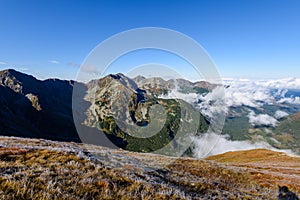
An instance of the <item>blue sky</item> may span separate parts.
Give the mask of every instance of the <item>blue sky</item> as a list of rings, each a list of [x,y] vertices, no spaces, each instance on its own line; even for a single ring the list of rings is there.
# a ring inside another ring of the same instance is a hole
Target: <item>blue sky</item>
[[[200,0],[151,0],[111,1],[71,0],[0,0],[0,69],[9,68],[14,68],[36,76],[40,78],[58,77],[64,79],[75,79],[78,68],[78,64],[82,63],[91,50],[102,41],[117,33],[133,28],[146,27],[162,27],[172,29],[183,33],[191,37],[204,47],[214,61],[222,77],[259,78],[271,78],[300,77],[300,0]],[[126,59],[118,65],[130,65],[135,62],[139,63],[148,62],[157,62],[166,58],[164,54],[153,56],[153,52],[149,56],[145,51],[142,56],[131,56],[131,61]],[[183,66],[177,65],[179,72]],[[119,71],[118,66],[111,71]]]

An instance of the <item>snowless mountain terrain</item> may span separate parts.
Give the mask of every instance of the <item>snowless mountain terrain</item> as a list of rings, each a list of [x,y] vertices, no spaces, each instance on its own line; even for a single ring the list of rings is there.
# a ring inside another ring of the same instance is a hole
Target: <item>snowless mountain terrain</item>
[[[210,157],[205,160],[201,160],[190,158],[178,158],[146,153],[138,153],[121,150],[114,150],[98,146],[61,142],[39,139],[30,139],[10,137],[0,137],[0,199],[7,199],[122,199],[256,199],[277,199],[278,193],[278,185],[288,186],[291,191],[300,193],[300,157],[291,157],[285,154],[263,149],[235,152]]]
[[[29,75],[12,70],[0,71],[0,135],[49,139],[57,141],[71,141],[78,142],[82,141],[82,135],[77,134],[82,132],[87,135],[97,133],[101,140],[107,138],[116,146],[128,150],[140,152],[152,152],[173,142],[166,154],[180,143],[173,140],[179,130],[179,125],[182,121],[181,132],[186,133],[195,133],[194,145],[186,151],[186,155],[202,157],[200,149],[207,148],[205,145],[217,147],[210,154],[217,154],[229,151],[258,148],[267,148],[288,149],[299,155],[300,134],[298,126],[299,122],[300,102],[300,85],[298,79],[286,79],[275,81],[253,82],[247,81],[225,82],[224,86],[212,84],[204,81],[192,82],[184,79],[166,80],[159,78],[147,78],[140,76],[131,79],[122,74],[112,74],[89,82],[85,84],[74,81],[64,81],[56,79],[39,80]],[[226,112],[226,117],[221,137],[215,134],[205,135],[212,116],[216,116],[219,112]],[[138,138],[129,134],[135,127],[142,128],[139,134],[145,134],[145,138]],[[76,98],[79,102],[78,106],[72,101],[75,85],[80,94]],[[218,99],[220,88],[226,89],[223,98]],[[153,113],[149,108],[155,106],[162,108]],[[148,138],[147,132],[153,132],[158,133]],[[77,122],[77,128],[73,122]],[[197,128],[192,124],[198,124]],[[162,114],[165,109],[166,115]]]

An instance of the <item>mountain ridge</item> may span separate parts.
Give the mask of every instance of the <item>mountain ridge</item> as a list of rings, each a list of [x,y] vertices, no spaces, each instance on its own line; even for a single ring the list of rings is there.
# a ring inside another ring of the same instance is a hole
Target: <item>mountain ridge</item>
[[[29,75],[9,69],[9,70],[0,71],[0,90],[1,94],[0,101],[0,105],[1,109],[0,114],[0,133],[6,135],[18,136],[43,137],[46,139],[62,140],[71,141],[69,140],[79,141],[74,124],[73,126],[72,108],[70,103],[72,99],[72,87],[73,81],[63,81],[56,79],[49,79],[42,81],[37,79],[30,75]]]
[[[78,127],[75,127],[74,121],[79,119],[80,131],[98,134],[101,129],[106,136],[120,147],[124,148],[131,145],[129,150],[140,151],[144,151],[143,147],[137,149],[136,140],[127,133],[129,129],[122,129],[117,126],[113,119],[116,110],[120,118],[119,123],[123,124],[127,120],[131,120],[133,125],[135,124],[136,128],[146,126],[150,123],[150,107],[157,105],[164,107],[168,112],[166,116],[166,124],[162,123],[164,119],[159,116],[156,127],[162,128],[161,133],[167,135],[161,136],[165,139],[160,141],[158,135],[148,139],[142,139],[145,143],[146,151],[152,151],[160,146],[152,145],[163,141],[164,145],[168,144],[172,139],[177,131],[180,115],[179,105],[183,105],[185,109],[188,109],[191,116],[186,115],[182,116],[185,123],[190,123],[199,119],[199,127],[189,126],[183,126],[183,130],[190,132],[188,130],[203,132],[207,127],[207,120],[199,113],[197,118],[195,109],[181,100],[170,100],[157,98],[157,95],[141,88],[131,79],[120,73],[116,74],[110,74],[97,80],[93,80],[85,84],[74,81],[67,81],[56,79],[38,80],[32,76],[9,69],[9,70],[0,71],[0,89],[2,96],[0,99],[0,118],[0,134],[4,135],[13,136],[33,137],[63,141],[74,141],[78,142],[82,139],[78,133]],[[72,98],[74,98],[74,90],[79,89],[80,94],[79,97],[80,106],[72,104]],[[85,113],[79,118],[74,120],[73,111],[74,107],[85,110],[78,110],[79,113]],[[153,146],[150,149],[147,145]]]
[[[175,134],[178,130],[178,120],[181,115],[179,106],[189,109],[189,113],[194,113],[195,109],[182,100],[176,99],[161,99],[160,96],[175,88],[184,94],[193,93],[204,95],[212,88],[203,88],[202,86],[210,83],[198,81],[193,83],[187,80],[180,79],[167,81],[161,78],[146,78],[141,76],[131,79],[120,73],[116,74],[110,74],[102,78],[90,81],[86,84],[74,81],[54,79],[39,80],[32,76],[14,70],[10,69],[0,71],[0,135],[40,138],[62,141],[73,141],[78,142],[82,141],[82,136],[78,132],[86,133],[92,137],[100,133],[101,137],[98,141],[107,141],[103,145],[113,142],[119,147],[135,151],[152,151],[159,148],[150,143],[165,145],[174,138]],[[230,135],[232,140],[245,140],[254,142],[265,140],[275,148],[286,149],[291,149],[298,153],[300,152],[299,144],[300,138],[298,133],[299,113],[279,120],[276,128],[263,126],[259,127],[251,127],[247,117],[248,107],[238,107],[231,109],[222,133]],[[147,129],[158,132],[161,130],[167,134],[161,137],[169,139],[164,141],[154,138],[156,142],[145,140],[146,144],[152,146],[150,149],[136,148],[139,143],[134,138],[129,136],[128,131],[138,129],[145,130],[151,123],[151,110],[153,106],[160,106],[169,112],[164,119],[163,110],[158,109],[157,120],[152,122],[158,129]],[[206,118],[200,115],[198,128],[192,131],[200,135],[207,129],[209,122]],[[72,105],[74,98],[74,86],[78,93],[79,101]],[[190,116],[186,115],[181,119],[185,122],[191,121]],[[190,128],[187,124],[182,130],[188,132]],[[89,139],[90,144],[95,144],[95,139]],[[275,108],[266,108],[272,112]],[[73,113],[81,113],[79,117]],[[212,83],[210,87],[217,87]],[[260,109],[254,112],[261,113]],[[79,108],[78,112],[73,111]]]

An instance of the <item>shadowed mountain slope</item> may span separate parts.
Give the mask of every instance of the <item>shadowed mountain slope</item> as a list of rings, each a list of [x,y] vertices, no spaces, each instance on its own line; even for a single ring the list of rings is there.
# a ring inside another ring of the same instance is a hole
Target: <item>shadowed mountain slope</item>
[[[73,122],[72,111],[72,107],[71,103],[72,99],[73,81],[63,81],[56,79],[50,79],[43,81],[38,80],[32,76],[21,73],[14,70],[5,70],[0,72],[0,134],[2,135],[43,138],[48,139],[66,141],[79,141],[79,139]]]

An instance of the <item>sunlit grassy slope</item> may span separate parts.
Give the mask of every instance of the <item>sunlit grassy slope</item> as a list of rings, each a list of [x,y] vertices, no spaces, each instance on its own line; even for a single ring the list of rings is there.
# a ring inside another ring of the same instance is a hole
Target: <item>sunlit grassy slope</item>
[[[240,151],[234,152],[230,152],[218,155],[212,156],[205,159],[208,160],[212,160],[216,161],[220,163],[226,163],[227,166],[234,166],[248,171],[250,175],[250,179],[254,180],[264,187],[275,187],[278,185],[287,185],[290,189],[300,193],[300,156],[289,156],[284,153],[263,149],[256,149],[254,150]]]
[[[149,154],[136,153],[119,150],[114,150],[97,146],[69,143],[56,142],[44,140],[0,137],[0,199],[135,199],[276,199],[277,193],[277,184],[287,184],[294,189],[299,189],[299,173],[300,163],[299,158],[291,157],[284,154],[263,150],[258,150],[230,153],[211,157],[206,160],[200,160],[189,158],[178,158]]]

